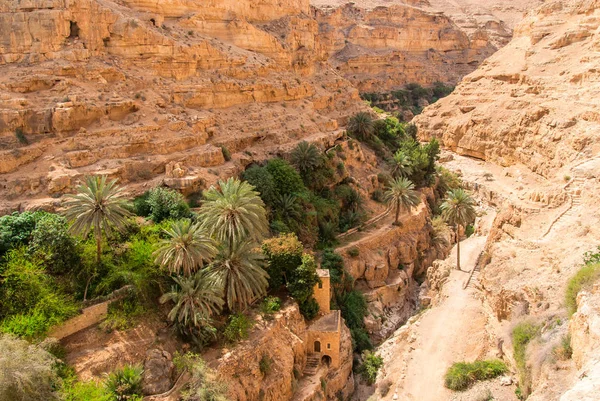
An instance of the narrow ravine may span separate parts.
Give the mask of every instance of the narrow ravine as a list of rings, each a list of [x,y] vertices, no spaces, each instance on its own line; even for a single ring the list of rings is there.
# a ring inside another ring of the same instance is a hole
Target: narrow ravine
[[[485,330],[487,316],[479,299],[477,290],[471,285],[465,290],[463,286],[475,264],[478,256],[485,246],[490,227],[495,216],[495,212],[488,212],[479,222],[479,232],[484,235],[475,235],[461,242],[461,267],[464,271],[452,270],[439,297],[437,304],[420,315],[414,324],[410,319],[408,324],[400,328],[386,341],[378,347],[377,351],[384,359],[385,363],[379,375],[377,387],[359,386],[352,400],[366,401],[378,387],[382,400],[411,400],[446,401],[452,398],[452,392],[444,387],[443,376],[449,366],[454,362],[461,360],[471,360],[481,356],[485,352],[487,340]],[[455,266],[456,262],[456,245],[444,263]]]

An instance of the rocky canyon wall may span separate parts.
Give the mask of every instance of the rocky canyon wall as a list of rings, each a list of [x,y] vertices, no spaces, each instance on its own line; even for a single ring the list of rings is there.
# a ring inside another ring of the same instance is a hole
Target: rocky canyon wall
[[[592,1],[552,1],[531,12],[515,29],[515,37],[510,43],[487,60],[474,72],[464,78],[452,95],[427,108],[424,113],[415,119],[422,139],[438,137],[445,147],[461,154],[491,161],[505,166],[520,163],[543,176],[551,177],[562,167],[595,154],[600,148],[596,131],[599,120],[597,110],[597,93],[600,87],[597,70],[598,26],[599,4]]]

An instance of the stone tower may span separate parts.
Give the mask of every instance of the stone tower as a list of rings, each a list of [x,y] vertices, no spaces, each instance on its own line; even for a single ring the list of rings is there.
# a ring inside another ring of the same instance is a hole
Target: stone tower
[[[330,310],[331,289],[330,288],[330,277],[329,270],[321,269],[317,269],[317,274],[320,280],[320,283],[316,284],[314,288],[314,296],[319,306],[319,312],[321,315],[325,315],[329,314]]]

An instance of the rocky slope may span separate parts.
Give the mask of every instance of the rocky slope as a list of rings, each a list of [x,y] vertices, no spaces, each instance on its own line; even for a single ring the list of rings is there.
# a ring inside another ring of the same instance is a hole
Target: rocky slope
[[[600,42],[596,32],[599,26],[597,2],[589,1],[562,2],[552,1],[529,13],[526,19],[517,26],[514,39],[505,47],[488,59],[476,71],[464,78],[453,94],[437,103],[416,119],[422,138],[439,137],[444,146],[460,154],[476,157],[504,165],[520,162],[532,170],[547,177],[553,177],[557,170],[577,160],[583,160],[597,152],[599,144],[595,130],[600,120],[596,108],[600,83],[596,69],[598,60],[595,52]]]
[[[363,90],[388,90],[410,82],[457,81],[501,45],[511,30],[500,21],[468,23],[441,13],[434,3],[407,4],[396,2],[372,9],[349,5],[335,9],[310,6],[309,0],[213,1],[171,0],[158,2],[143,0],[0,0],[0,25],[9,28],[0,31],[0,137],[0,212],[40,207],[53,208],[84,174],[103,173],[119,178],[133,190],[165,180],[168,185],[191,193],[223,176],[237,173],[253,160],[261,160],[289,148],[302,138],[330,145],[338,136],[348,116],[364,108],[353,83]],[[228,161],[219,147],[226,147],[234,156]]]

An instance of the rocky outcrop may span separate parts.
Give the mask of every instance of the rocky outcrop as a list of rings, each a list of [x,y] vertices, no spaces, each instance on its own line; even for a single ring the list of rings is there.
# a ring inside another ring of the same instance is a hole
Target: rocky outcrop
[[[592,292],[583,292],[578,294],[577,301],[578,309],[571,319],[569,326],[569,330],[571,337],[571,345],[573,349],[573,359],[578,370],[578,379],[574,385],[560,397],[560,401],[593,401],[600,393],[600,284],[596,284]]]
[[[598,145],[598,136],[594,133],[600,120],[595,107],[599,81],[596,69],[597,62],[596,50],[600,42],[595,32],[599,26],[600,7],[597,2],[580,0],[572,2],[552,1],[531,12],[517,27],[512,41],[482,64],[476,71],[464,78],[453,94],[428,107],[423,114],[415,118],[421,139],[438,137],[444,146],[458,153],[494,162],[505,166],[520,163],[543,176],[551,177],[562,167],[592,155]]]
[[[431,247],[431,212],[425,199],[412,213],[402,216],[400,225],[393,225],[393,215],[379,223],[379,227],[363,234],[354,234],[360,237],[336,250],[344,257],[346,269],[353,278],[357,280],[357,287],[364,293],[369,305],[369,314],[366,319],[367,327],[375,342],[383,340],[412,315],[417,306],[419,289],[418,279],[424,282],[427,268],[438,258],[444,258],[447,250],[440,254]],[[433,197],[433,191],[426,190],[427,196]]]
[[[262,321],[258,323],[259,327],[254,329],[249,338],[224,354],[218,361],[217,371],[221,379],[228,382],[230,399],[240,401],[275,401],[292,399],[296,391],[306,363],[308,350],[307,326],[295,303],[288,303],[270,322]],[[352,369],[352,345],[348,328],[343,323],[340,347],[340,368],[329,370],[324,378],[327,383],[326,391],[319,383],[312,394],[307,394],[308,399],[322,399],[335,400],[339,393],[345,400],[352,391],[353,380]],[[261,370],[261,360],[268,361],[270,368]]]
[[[173,385],[174,367],[171,354],[166,351],[158,349],[151,349],[146,354],[146,358],[144,362],[144,370],[142,378],[143,382],[143,393],[146,395],[151,395],[164,393],[171,389],[172,385]]]

